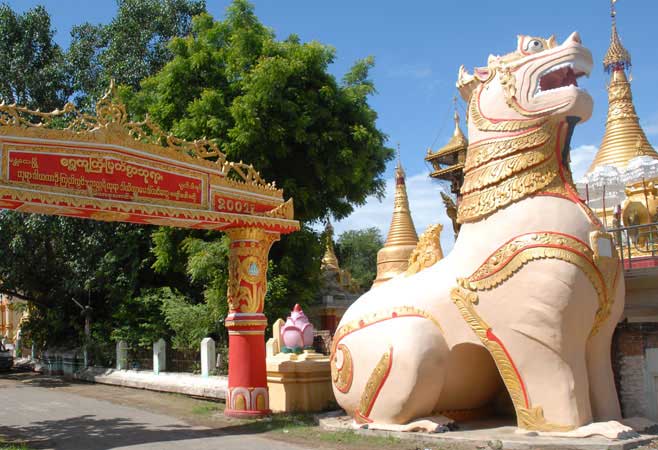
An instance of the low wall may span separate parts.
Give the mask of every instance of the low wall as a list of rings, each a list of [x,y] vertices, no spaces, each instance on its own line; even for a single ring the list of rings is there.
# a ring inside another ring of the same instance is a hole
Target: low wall
[[[165,392],[176,393],[200,397],[225,400],[228,383],[228,377],[222,376],[213,376],[205,377],[184,373],[174,373],[162,372],[157,375],[151,371],[121,370],[91,367],[72,374],[74,379],[97,383]]]

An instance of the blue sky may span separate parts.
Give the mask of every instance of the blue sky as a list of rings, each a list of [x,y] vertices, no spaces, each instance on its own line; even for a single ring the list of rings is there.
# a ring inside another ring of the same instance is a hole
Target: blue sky
[[[412,209],[417,228],[421,231],[430,223],[441,221],[446,225],[442,240],[446,249],[451,247],[449,227],[439,197],[439,186],[426,178],[428,169],[423,160],[427,148],[434,143],[434,148],[443,144],[450,136],[452,99],[456,92],[454,85],[459,64],[470,68],[485,64],[489,53],[504,54],[515,49],[517,33],[548,37],[554,33],[560,42],[575,30],[579,31],[585,43],[592,51],[596,65],[591,78],[580,83],[593,95],[595,102],[594,115],[590,121],[578,127],[573,140],[575,173],[585,170],[603,136],[607,102],[605,87],[607,79],[600,63],[608,45],[610,29],[609,2],[605,0],[555,0],[551,2],[472,0],[468,2],[425,0],[390,1],[358,0],[311,1],[305,0],[252,0],[261,21],[274,30],[280,39],[294,32],[306,41],[315,40],[336,47],[337,59],[331,70],[339,78],[355,60],[372,54],[377,61],[372,76],[378,92],[370,102],[379,115],[378,125],[389,137],[391,146],[400,143],[402,161],[407,173]],[[658,55],[652,33],[658,17],[658,2],[653,0],[618,0],[618,30],[633,59],[633,91],[637,110],[651,142],[658,147]],[[116,8],[115,0],[10,0],[7,4],[20,11],[42,3],[52,16],[57,42],[64,47],[68,46],[71,26],[87,21],[94,23],[106,22],[114,16]],[[392,207],[391,194],[382,204],[373,200],[336,226],[338,232],[346,229],[376,226],[386,233]],[[229,1],[208,0],[208,8],[215,17],[221,17]],[[392,178],[394,164],[390,163],[386,178]]]

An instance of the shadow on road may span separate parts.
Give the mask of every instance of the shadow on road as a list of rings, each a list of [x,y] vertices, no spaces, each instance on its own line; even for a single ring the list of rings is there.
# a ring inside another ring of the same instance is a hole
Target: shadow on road
[[[37,449],[42,448],[52,448],[72,450],[102,450],[133,445],[172,441],[181,441],[227,435],[223,430],[205,430],[193,429],[184,425],[170,425],[156,428],[125,418],[99,419],[92,415],[83,415],[76,417],[58,420],[35,421],[28,425],[19,427],[10,427],[0,426],[0,434],[12,439],[24,439],[31,442],[30,446]]]
[[[29,419],[21,425],[10,427],[0,422],[0,435],[12,440],[23,440],[29,443],[30,448],[39,449],[92,450],[107,450],[119,447],[151,444],[152,448],[159,448],[158,443],[178,441],[192,450],[196,446],[189,440],[228,436],[256,435],[286,428],[312,425],[313,420],[310,416],[277,414],[268,419],[251,421],[239,421],[231,423],[203,423],[207,426],[196,426],[184,424],[185,419],[181,417],[175,418],[160,409],[156,414],[170,416],[171,422],[165,419],[156,425],[138,417],[127,417],[123,414],[116,417],[107,418],[107,414],[87,408],[79,411],[79,415],[71,415],[65,418],[42,420],[47,418],[45,409],[39,408],[39,400],[25,406],[30,413]],[[12,383],[0,387],[27,388],[46,388],[66,397],[56,401],[62,402],[62,407],[69,408],[76,402],[77,394],[67,388],[83,385],[94,387],[95,385],[74,380],[70,381],[57,377],[26,372],[0,373],[0,381],[5,380]],[[141,410],[149,411],[140,404],[126,405]],[[97,403],[101,408],[104,403]]]
[[[19,382],[24,385],[35,387],[51,388],[71,386],[71,382],[59,377],[54,377],[42,375],[38,375],[30,372],[13,370],[12,372],[0,372],[0,380],[9,380]]]

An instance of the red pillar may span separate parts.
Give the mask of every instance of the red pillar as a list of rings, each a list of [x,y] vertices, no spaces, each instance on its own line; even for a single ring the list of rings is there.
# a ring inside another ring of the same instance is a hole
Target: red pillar
[[[230,238],[228,298],[229,312],[225,323],[229,333],[229,367],[228,388],[225,414],[234,417],[260,417],[270,414],[266,369],[266,359],[264,331],[267,325],[267,321],[263,313],[264,299],[267,287],[268,254],[272,243],[280,238],[278,233],[269,233],[257,228],[237,228],[226,231]]]

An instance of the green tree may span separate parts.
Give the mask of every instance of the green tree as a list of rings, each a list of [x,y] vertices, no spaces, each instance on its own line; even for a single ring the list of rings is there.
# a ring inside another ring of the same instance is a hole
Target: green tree
[[[91,107],[109,85],[110,79],[115,79],[118,83],[137,88],[142,79],[156,73],[171,59],[172,54],[168,47],[168,43],[172,37],[187,35],[190,31],[192,16],[205,12],[205,0],[117,0],[117,14],[107,25],[86,23],[73,27],[71,32],[72,40],[67,57],[72,76],[73,86],[78,94],[77,103],[84,107]]]
[[[381,175],[393,152],[384,145],[385,135],[375,127],[376,113],[369,107],[368,98],[376,91],[367,73],[374,63],[371,57],[357,62],[340,83],[327,71],[335,56],[334,49],[316,42],[303,43],[293,35],[282,41],[276,39],[274,33],[259,22],[251,5],[246,0],[236,0],[229,6],[225,19],[217,21],[206,14],[194,18],[191,36],[173,39],[170,48],[174,56],[159,73],[143,81],[138,92],[122,91],[131,113],[141,118],[147,114],[162,127],[185,139],[207,138],[217,140],[231,160],[245,160],[258,168],[266,179],[276,181],[295,202],[296,217],[304,223],[301,231],[282,238],[271,250],[270,286],[265,311],[270,320],[286,315],[294,303],[308,304],[314,300],[319,283],[319,270],[322,247],[319,236],[306,225],[329,214],[338,218],[346,216],[369,195],[381,194],[384,184]],[[180,261],[178,255],[193,259],[197,253],[181,239],[176,242],[156,238],[155,249],[159,260]],[[225,283],[210,277],[205,288],[206,300],[225,305]],[[212,265],[225,265],[218,259],[212,259]],[[202,259],[214,254],[201,250]]]
[[[166,282],[154,274],[151,268],[154,259],[150,252],[152,227],[124,224],[106,224],[62,217],[34,216],[5,212],[0,215],[0,228],[5,232],[0,240],[0,249],[2,253],[0,291],[30,300],[32,305],[26,332],[38,343],[79,345],[84,319],[73,299],[84,305],[92,303],[92,335],[100,342],[107,342],[109,334],[137,345],[149,345],[153,339],[171,334],[160,301],[155,303],[148,289],[171,283],[172,287],[185,286],[191,299],[202,299],[199,289],[195,290],[185,278],[169,272]],[[54,44],[49,14],[40,6],[20,16],[5,5],[0,6],[0,54],[5,62],[1,68],[0,95],[4,101],[22,103],[36,109],[49,110],[62,106],[74,90],[81,106],[90,107],[113,77],[130,86],[138,86],[141,79],[158,71],[172,56],[166,45],[171,36],[188,34],[192,16],[205,10],[205,2],[182,0],[123,0],[118,2],[118,15],[107,25],[84,24],[73,29],[73,41],[66,55]]]
[[[184,38],[174,38],[169,46],[174,58],[157,74],[143,81],[141,90],[128,98],[130,111],[141,117],[147,113],[162,127],[183,138],[192,139],[204,137],[218,140],[230,160],[245,160],[258,168],[266,179],[275,180],[295,202],[296,217],[304,221],[315,221],[330,214],[340,219],[352,212],[354,206],[365,202],[366,196],[383,193],[384,181],[381,176],[393,152],[384,145],[386,137],[376,126],[376,114],[368,104],[368,97],[376,91],[367,74],[374,63],[371,57],[357,62],[340,83],[327,71],[335,56],[334,49],[316,42],[303,43],[293,35],[282,41],[276,40],[273,32],[259,22],[247,0],[236,0],[228,7],[225,20],[217,21],[205,13],[193,19],[192,34]]]
[[[70,84],[65,70],[64,55],[60,47],[53,42],[54,31],[51,26],[50,16],[42,6],[35,7],[19,15],[6,4],[0,4],[0,74],[0,100],[10,103],[16,103],[34,108],[38,107],[48,111],[62,105],[71,93]]]
[[[179,230],[162,227],[153,234],[155,261],[153,266],[159,274],[175,279],[182,274],[189,280],[189,284],[181,283],[174,298],[162,305],[167,321],[175,334],[174,341],[181,349],[195,341],[189,337],[206,333],[225,345],[228,341],[223,323],[228,313],[227,292],[229,239],[217,232]],[[307,249],[307,256],[305,260],[294,260],[289,256],[294,253],[301,254],[301,249],[277,248],[278,252],[286,254],[277,256],[278,265],[271,261],[268,270],[268,289],[266,294],[264,314],[268,317],[270,325],[278,318],[283,317],[289,312],[291,299],[290,292],[297,293],[297,301],[307,305],[314,297],[315,289],[306,282],[313,279],[315,272],[312,268],[315,264],[319,265],[319,256],[312,251],[308,252],[309,243],[314,244],[315,234],[309,230],[303,230],[298,239],[286,242],[290,245],[304,245]],[[205,320],[193,320],[203,313]],[[299,279],[289,279],[289,275],[298,275]],[[202,300],[196,294],[200,289]]]
[[[32,306],[25,332],[40,344],[56,345],[65,343],[72,346],[79,345],[84,322],[80,307],[76,303],[92,306],[92,332],[107,339],[114,325],[112,317],[118,305],[136,294],[140,286],[147,286],[155,281],[150,267],[154,261],[150,253],[150,228],[69,218],[32,215],[2,211],[0,215],[0,247],[2,254],[0,261],[0,292],[30,301]]]
[[[373,228],[358,230],[351,230],[341,233],[337,241],[336,248],[336,252],[342,268],[348,270],[352,276],[353,281],[363,290],[369,289],[377,274],[377,252],[383,247],[384,241],[379,229]]]

